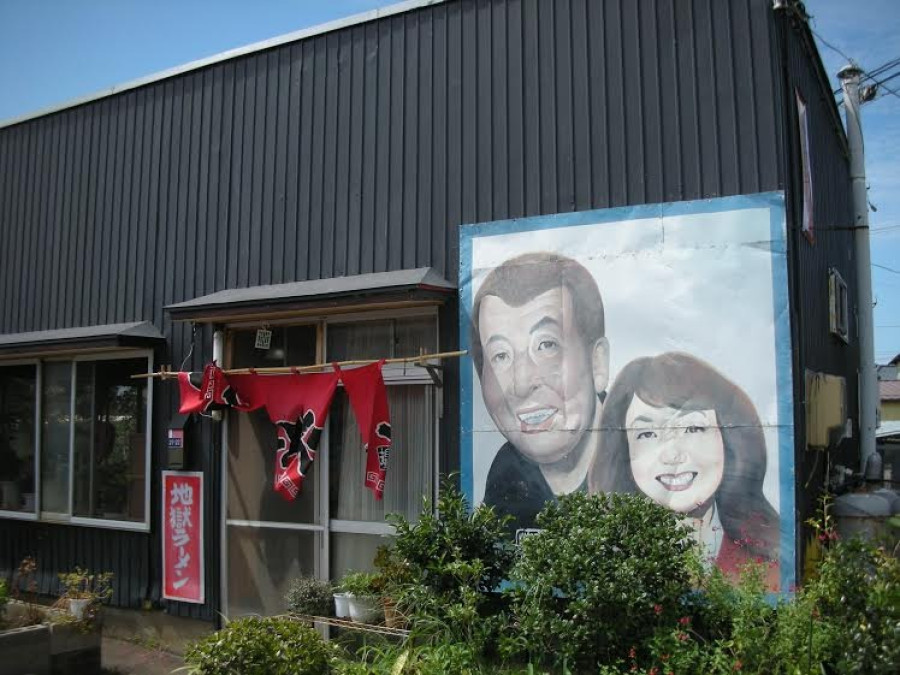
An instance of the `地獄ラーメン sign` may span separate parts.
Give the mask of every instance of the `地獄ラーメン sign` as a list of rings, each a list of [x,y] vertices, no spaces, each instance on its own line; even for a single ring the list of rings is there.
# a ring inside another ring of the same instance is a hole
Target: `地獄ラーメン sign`
[[[185,472],[163,471],[162,531],[163,543],[163,598],[171,600],[202,604],[205,600],[203,533],[203,477],[201,472]]]

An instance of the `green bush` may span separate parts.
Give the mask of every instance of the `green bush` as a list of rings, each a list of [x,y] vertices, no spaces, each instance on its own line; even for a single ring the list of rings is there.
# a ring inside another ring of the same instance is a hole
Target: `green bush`
[[[8,592],[6,581],[0,578],[0,624],[2,624],[4,617],[6,606],[8,602],[9,597]]]
[[[495,646],[499,630],[506,626],[502,598],[496,591],[502,581],[508,577],[514,555],[513,543],[507,532],[506,519],[497,516],[493,509],[482,505],[471,511],[465,497],[448,481],[442,488],[435,513],[427,502],[418,522],[412,523],[401,516],[388,516],[397,532],[390,566],[399,571],[391,575],[391,593],[404,615],[410,619],[414,634],[433,643],[440,641],[467,644],[480,654]]]
[[[334,656],[333,647],[324,641],[316,630],[311,627],[285,617],[246,617],[228,623],[223,629],[204,638],[191,646],[184,655],[190,673],[206,675],[232,675],[238,673],[242,675],[327,675]]]
[[[841,673],[894,673],[900,671],[900,560],[881,549],[858,539],[839,542],[828,549],[816,578],[809,582],[798,597],[798,605],[805,610],[800,618],[808,625],[813,623],[818,650],[813,656],[823,659]]]
[[[535,660],[548,660],[574,668],[592,668],[598,663],[611,663],[651,635],[660,624],[671,622],[681,613],[681,601],[690,591],[698,557],[688,529],[676,514],[640,495],[573,493],[548,506],[537,518],[542,531],[523,540],[520,558],[511,575],[512,610],[520,629],[518,639],[519,647]]]
[[[830,544],[814,579],[810,581],[792,597],[775,604],[765,591],[765,565],[746,566],[738,585],[731,585],[717,569],[705,574],[699,593],[692,594],[683,616],[675,627],[662,627],[647,644],[638,646],[631,663],[639,668],[690,674],[725,674],[739,671],[746,675],[820,675],[824,673],[894,673],[900,671],[900,562],[882,550],[857,540]]]
[[[359,651],[355,658],[337,661],[334,669],[335,675],[548,675],[543,671],[530,669],[526,666],[522,667],[505,667],[483,662],[471,645],[449,642],[443,642],[432,645],[415,645],[408,643],[397,645],[366,646]]]
[[[292,581],[285,596],[285,600],[289,611],[296,614],[320,616],[331,616],[333,612],[333,593],[331,583],[310,577],[300,577]]]
[[[358,597],[375,597],[380,595],[381,589],[381,579],[377,574],[369,572],[363,572],[357,571],[346,574],[341,581],[340,586],[343,591]]]

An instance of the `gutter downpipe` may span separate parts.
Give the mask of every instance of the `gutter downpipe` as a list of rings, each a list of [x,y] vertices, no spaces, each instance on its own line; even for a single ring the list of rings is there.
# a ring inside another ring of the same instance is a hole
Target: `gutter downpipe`
[[[876,402],[877,379],[874,358],[874,338],[869,226],[863,138],[860,114],[859,85],[863,71],[851,63],[837,72],[843,89],[847,139],[849,147],[854,216],[853,226],[856,262],[859,357],[859,397],[860,471],[864,472],[870,458],[875,454]]]

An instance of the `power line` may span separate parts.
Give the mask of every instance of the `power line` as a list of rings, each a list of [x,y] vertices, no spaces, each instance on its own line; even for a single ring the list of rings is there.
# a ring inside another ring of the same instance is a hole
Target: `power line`
[[[900,57],[897,57],[871,70],[867,71],[864,70],[860,81],[862,83],[868,80],[873,80],[886,71],[896,66],[900,65]],[[835,95],[840,93],[842,89],[838,88],[833,91]],[[857,65],[859,67],[852,59],[847,58],[853,65]]]
[[[896,274],[900,274],[900,270],[899,270],[889,267],[875,263],[871,263],[872,266],[877,268],[891,272]]]
[[[896,91],[888,87],[887,87],[885,83],[894,79],[900,75],[900,70],[889,77],[876,82],[870,86],[878,87],[882,88],[891,94],[900,98],[900,94]]]
[[[840,55],[846,60],[852,64],[856,65],[854,60],[852,59],[839,49],[830,43],[819,33],[810,27],[811,32],[825,45]]]
[[[862,79],[873,79],[881,74],[887,70],[889,70],[895,66],[900,64],[900,57],[898,57],[889,61],[874,69],[866,73],[865,77]]]

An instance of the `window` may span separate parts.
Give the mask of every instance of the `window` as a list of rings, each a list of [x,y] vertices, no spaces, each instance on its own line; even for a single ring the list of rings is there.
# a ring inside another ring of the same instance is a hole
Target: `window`
[[[830,332],[848,343],[849,317],[849,309],[847,285],[837,270],[830,268],[828,285],[829,301],[829,324]]]
[[[415,521],[423,506],[423,497],[432,497],[436,462],[435,424],[437,417],[435,392],[429,376],[421,368],[403,364],[387,364],[383,372],[388,389],[388,401],[392,426],[392,448],[383,500],[377,501],[362,484],[366,459],[359,431],[348,399],[341,390],[335,398],[329,418],[329,508],[333,543],[330,561],[330,577],[339,579],[346,571],[370,568],[379,536],[393,531],[385,522],[385,514],[399,513]],[[327,330],[327,355],[329,361],[384,357],[404,357],[437,351],[436,325],[432,317],[412,317],[392,320],[330,324]]]
[[[20,512],[35,512],[35,484],[36,412],[37,408],[36,393],[36,364],[23,364],[0,367],[0,510]]]
[[[152,370],[152,358],[147,352],[99,358],[77,357],[70,360],[52,360],[0,367],[0,453],[3,491],[0,506],[4,516],[20,516],[75,523],[114,526],[129,529],[147,529],[148,480],[150,388],[148,379],[132,379],[132,375]]]
[[[287,502],[272,489],[276,432],[265,411],[228,413],[226,541],[224,548],[226,614],[254,613],[270,614],[284,612],[283,596],[291,580],[300,574],[338,579],[348,570],[370,569],[376,548],[394,531],[385,521],[386,513],[399,512],[414,520],[423,509],[423,497],[433,497],[437,459],[438,393],[425,369],[409,364],[387,364],[383,370],[391,415],[393,445],[383,501],[377,501],[363,484],[366,455],[349,400],[340,387],[334,398],[315,462],[296,500]],[[255,348],[256,326],[229,330],[230,368],[300,365],[321,362],[413,356],[438,351],[436,312],[402,316],[356,315],[301,325],[273,325],[269,350]]]

